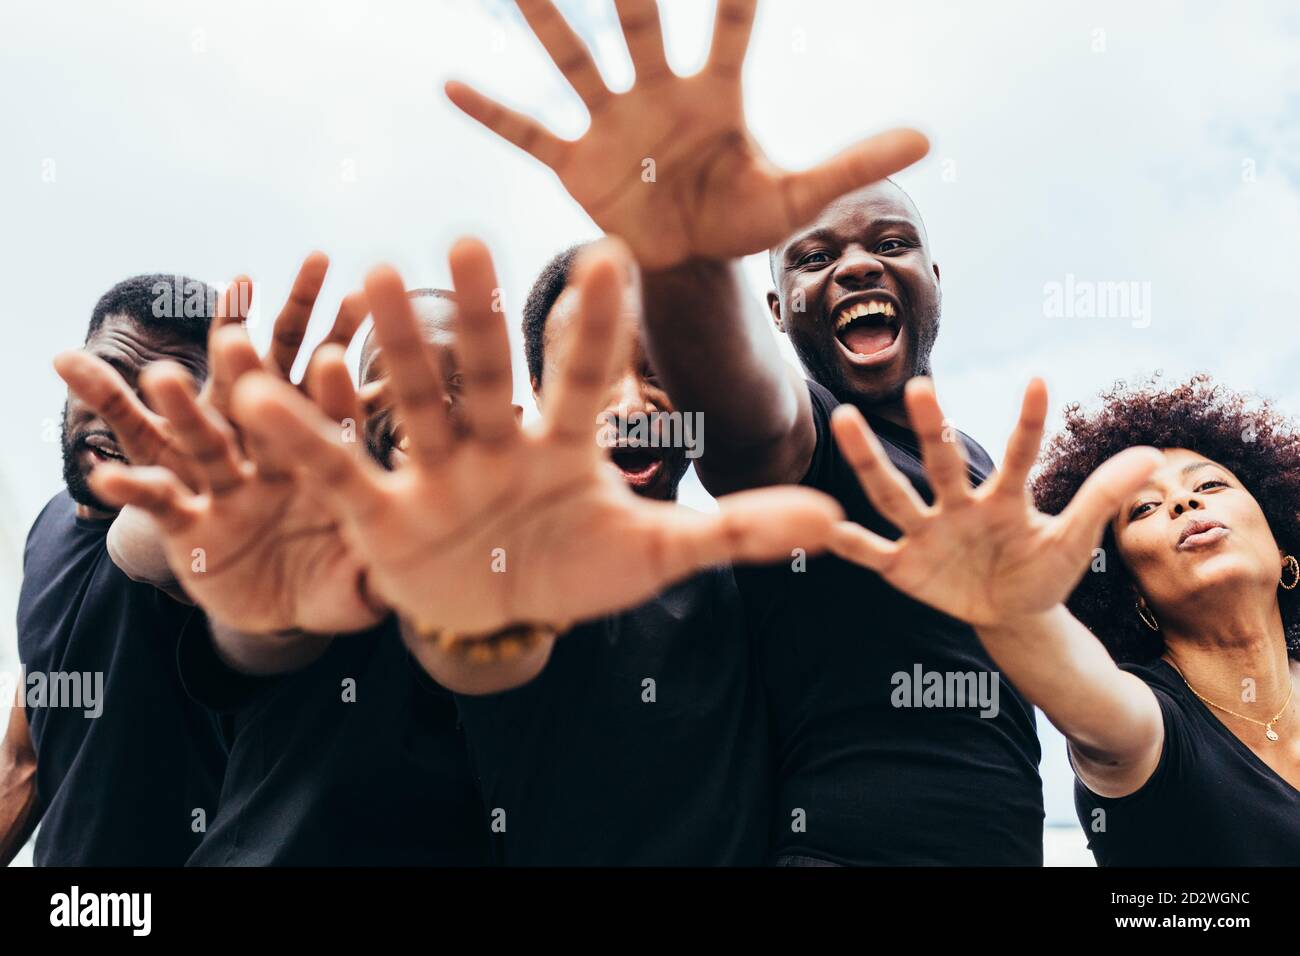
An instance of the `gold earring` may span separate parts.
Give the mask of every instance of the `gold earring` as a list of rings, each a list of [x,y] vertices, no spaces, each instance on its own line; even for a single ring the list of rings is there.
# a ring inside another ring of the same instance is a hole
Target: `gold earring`
[[[1140,617],[1144,624],[1153,632],[1158,632],[1160,629],[1159,625],[1152,613],[1140,598],[1135,602],[1135,606]]]
[[[1295,589],[1300,583],[1300,562],[1292,555],[1287,555],[1283,565],[1283,572],[1280,584],[1283,589],[1290,591]],[[1290,583],[1287,583],[1286,576],[1288,569],[1291,573],[1291,578]]]

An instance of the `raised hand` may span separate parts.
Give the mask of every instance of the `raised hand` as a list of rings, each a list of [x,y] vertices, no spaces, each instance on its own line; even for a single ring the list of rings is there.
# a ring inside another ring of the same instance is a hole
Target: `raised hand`
[[[551,168],[573,197],[607,233],[624,238],[646,270],[666,269],[692,258],[731,259],[765,250],[814,217],[830,201],[858,187],[885,178],[918,160],[929,150],[926,138],[914,130],[896,129],[860,142],[808,171],[785,172],[766,159],[748,131],[743,111],[740,75],[758,0],[719,0],[711,50],[704,70],[685,78],[673,73],[666,62],[656,0],[615,0],[636,75],[634,87],[619,95],[606,88],[590,52],[549,0],[517,0],[521,13],[590,113],[590,127],[578,141],[564,141],[533,120],[457,82],[447,83],[446,94],[462,111]]]
[[[592,252],[579,262],[573,279],[581,294],[575,342],[546,393],[542,423],[525,430],[518,425],[511,403],[512,377],[505,319],[492,305],[497,282],[487,249],[474,240],[461,240],[450,253],[458,307],[456,346],[463,380],[463,430],[449,423],[436,357],[423,342],[400,276],[390,268],[375,269],[365,284],[388,373],[388,387],[405,432],[407,461],[393,473],[381,470],[340,440],[338,428],[316,405],[271,375],[249,374],[235,388],[233,414],[242,431],[266,443],[328,502],[353,550],[365,560],[373,593],[419,629],[483,634],[516,624],[546,624],[562,628],[572,622],[641,603],[670,583],[709,565],[735,560],[787,560],[794,547],[822,550],[840,511],[831,499],[805,489],[775,489],[721,501],[722,514],[708,515],[637,497],[617,478],[597,444],[597,417],[614,363],[621,294],[620,260],[607,251]],[[337,355],[320,370],[342,386]]]
[[[268,455],[257,454],[255,441],[246,457],[233,429],[212,409],[199,404],[189,377],[177,367],[162,363],[147,370],[142,381],[146,397],[162,414],[200,481],[197,493],[166,468],[101,465],[92,472],[91,485],[109,503],[134,506],[152,517],[168,563],[181,587],[214,619],[238,631],[255,634],[300,631],[330,633],[359,630],[377,623],[387,611],[371,602],[366,593],[364,563],[345,545],[337,523],[313,492]],[[213,341],[213,360],[226,367],[259,368],[241,329],[228,329]],[[330,406],[327,386],[318,385],[321,369],[338,367],[344,347],[331,343],[309,374],[328,414],[356,422],[356,405]]]
[[[226,417],[234,378],[253,368],[262,368],[288,381],[328,268],[328,257],[316,251],[304,260],[285,304],[274,322],[271,348],[261,360],[251,346],[233,350],[227,363],[212,362],[213,344],[228,326],[243,326],[252,298],[252,282],[245,276],[236,277],[219,298],[209,334],[209,374],[197,398],[199,405]],[[194,491],[203,486],[203,479],[190,451],[180,443],[165,417],[149,409],[111,365],[83,350],[70,350],[55,357],[54,367],[70,388],[109,424],[129,461],[135,465],[159,465],[173,472]],[[349,344],[368,311],[363,293],[357,292],[343,298],[331,330],[319,345]]]
[[[346,549],[335,522],[308,488],[254,449],[245,450],[224,414],[237,378],[255,369],[287,382],[324,276],[325,256],[313,253],[303,265],[288,302],[275,323],[272,348],[260,359],[240,324],[235,302],[248,303],[247,290],[228,291],[209,341],[209,379],[200,393],[185,371],[173,363],[156,363],[142,372],[140,384],[150,409],[110,366],[83,353],[66,353],[55,364],[72,389],[106,419],[133,465],[100,465],[90,475],[91,486],[104,501],[126,507],[152,517],[153,525],[130,539],[133,546],[144,539],[161,550],[177,584],[215,619],[236,630],[257,633],[297,630],[328,632],[356,630],[376,622],[384,612],[367,602],[362,564]],[[313,354],[304,383],[321,392],[325,410],[340,420],[359,417],[354,405],[331,404],[328,375],[321,377],[319,357],[343,352],[367,312],[363,293],[345,297],[330,333]],[[144,559],[137,564],[151,567],[159,562]]]
[[[1026,390],[1019,421],[1010,440],[1002,469],[977,489],[970,487],[962,444],[944,440],[945,421],[929,379],[914,379],[908,384],[905,399],[912,426],[916,432],[935,499],[927,505],[893,465],[856,408],[846,405],[835,410],[832,425],[836,440],[877,510],[903,534],[899,540],[889,540],[848,521],[838,524],[830,546],[837,555],[874,570],[899,591],[974,626],[999,624],[1052,608],[1064,601],[1086,570],[1109,520],[1161,461],[1153,448],[1131,448],[1113,457],[1092,474],[1060,516],[1047,516],[1033,507],[1026,484],[1040,447],[1047,407],[1046,385],[1035,379]]]

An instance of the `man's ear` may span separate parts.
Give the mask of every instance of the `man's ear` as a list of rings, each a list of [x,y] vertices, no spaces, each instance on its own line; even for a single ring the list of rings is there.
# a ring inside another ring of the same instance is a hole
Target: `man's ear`
[[[524,409],[519,404],[513,404],[512,406],[517,424],[521,426],[524,413]]]
[[[782,318],[779,294],[774,290],[767,291],[767,303],[775,326],[778,331],[783,334],[786,332],[785,326]]]
[[[941,281],[940,270],[938,263],[932,263],[932,266],[936,280],[937,281]]]
[[[530,376],[530,385],[535,404],[540,410],[542,401],[541,392],[541,386],[540,379],[535,376]]]

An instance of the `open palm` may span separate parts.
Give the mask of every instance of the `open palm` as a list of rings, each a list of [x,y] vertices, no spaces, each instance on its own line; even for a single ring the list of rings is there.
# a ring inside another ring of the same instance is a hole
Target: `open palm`
[[[836,440],[877,510],[903,534],[891,541],[848,521],[837,526],[831,549],[840,556],[876,571],[897,590],[978,628],[1049,609],[1064,601],[1087,570],[1108,521],[1158,464],[1160,454],[1149,448],[1129,448],[1102,465],[1086,481],[1068,507],[1058,516],[1046,516],[1034,507],[1025,485],[1041,444],[1047,405],[1046,387],[1036,379],[1026,391],[1019,422],[1011,438],[1002,470],[975,490],[968,483],[966,461],[959,442],[943,440],[948,431],[929,379],[916,379],[908,384],[906,400],[910,421],[917,434],[934,497],[929,505],[894,467],[856,408],[841,405],[832,419]]]
[[[275,322],[272,350],[261,359],[240,324],[248,297],[244,289],[235,300],[227,289],[209,343],[209,378],[200,392],[181,367],[168,361],[146,367],[140,382],[147,407],[113,368],[84,352],[66,353],[56,364],[71,388],[101,415],[117,436],[132,466],[102,465],[91,471],[90,484],[104,501],[140,509],[152,518],[169,568],[182,588],[216,620],[251,634],[297,629],[324,632],[356,630],[373,624],[383,613],[367,603],[363,590],[363,566],[343,543],[337,523],[313,493],[270,455],[251,460],[224,414],[237,378],[256,369],[287,383],[328,264],[323,255],[313,253],[302,266],[288,302]],[[315,378],[318,357],[344,349],[366,314],[364,295],[345,296],[330,332],[315,352],[307,376]]]
[[[442,629],[480,635],[522,622],[558,626],[641,603],[675,581],[708,566],[735,560],[771,560],[787,557],[795,546],[814,552],[824,548],[840,510],[828,497],[803,489],[770,489],[722,501],[722,513],[710,515],[636,497],[616,476],[597,443],[598,416],[616,357],[624,262],[597,250],[578,263],[573,279],[581,295],[574,346],[548,386],[542,423],[527,430],[520,428],[511,405],[512,379],[505,318],[491,306],[497,285],[488,251],[477,241],[463,240],[452,249],[451,266],[457,297],[457,351],[464,383],[464,430],[450,424],[434,351],[423,343],[400,277],[388,267],[373,271],[365,284],[388,371],[388,387],[407,437],[406,462],[389,473],[354,454],[316,405],[269,375],[249,375],[235,387],[233,412],[243,431],[279,445],[301,479],[316,488],[340,520],[349,544],[365,562],[372,591],[421,630]]]
[[[346,545],[336,522],[311,488],[298,481],[267,454],[255,462],[245,457],[233,432],[212,410],[197,404],[183,369],[163,364],[146,372],[144,389],[152,404],[164,411],[178,440],[186,449],[201,486],[196,493],[167,468],[106,465],[92,472],[92,486],[108,501],[140,507],[153,518],[170,568],[181,586],[213,619],[248,634],[298,630],[328,634],[364,629],[382,618],[384,611],[369,602],[364,589],[364,565]],[[217,342],[217,349],[236,347],[229,342]]]
[[[728,259],[759,252],[777,243],[835,198],[858,187],[885,178],[921,158],[929,147],[923,135],[905,128],[884,133],[856,145],[811,170],[789,173],[768,161],[746,128],[740,78],[758,0],[719,0],[711,52],[704,70],[685,78],[673,73],[666,62],[656,0],[617,0],[617,8],[636,74],[635,86],[622,94],[613,93],[604,83],[590,53],[550,0],[517,0],[530,27],[588,109],[592,123],[578,141],[562,140],[534,121],[457,82],[447,84],[447,96],[464,112],[550,167],[598,225],[627,242],[644,269],[665,269],[693,257]]]

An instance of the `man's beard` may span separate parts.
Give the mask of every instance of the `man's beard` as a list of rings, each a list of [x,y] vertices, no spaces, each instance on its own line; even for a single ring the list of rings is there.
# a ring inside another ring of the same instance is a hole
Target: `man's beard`
[[[84,442],[86,434],[75,440],[68,433],[68,410],[65,402],[61,428],[61,446],[63,466],[63,478],[69,495],[76,503],[95,510],[105,512],[115,512],[117,509],[105,503],[94,494],[87,480],[87,475],[83,474],[78,460],[82,452],[90,449]]]
[[[805,371],[811,379],[830,391],[839,401],[867,408],[874,405],[901,404],[907,382],[913,377],[931,375],[931,352],[937,337],[939,321],[937,315],[934,323],[927,326],[923,336],[914,324],[910,329],[915,337],[912,341],[909,358],[912,367],[891,387],[868,395],[863,392],[861,384],[850,379],[836,351],[838,347],[833,339],[824,347],[820,341],[812,348],[803,348],[798,340],[792,338],[791,343]]]

